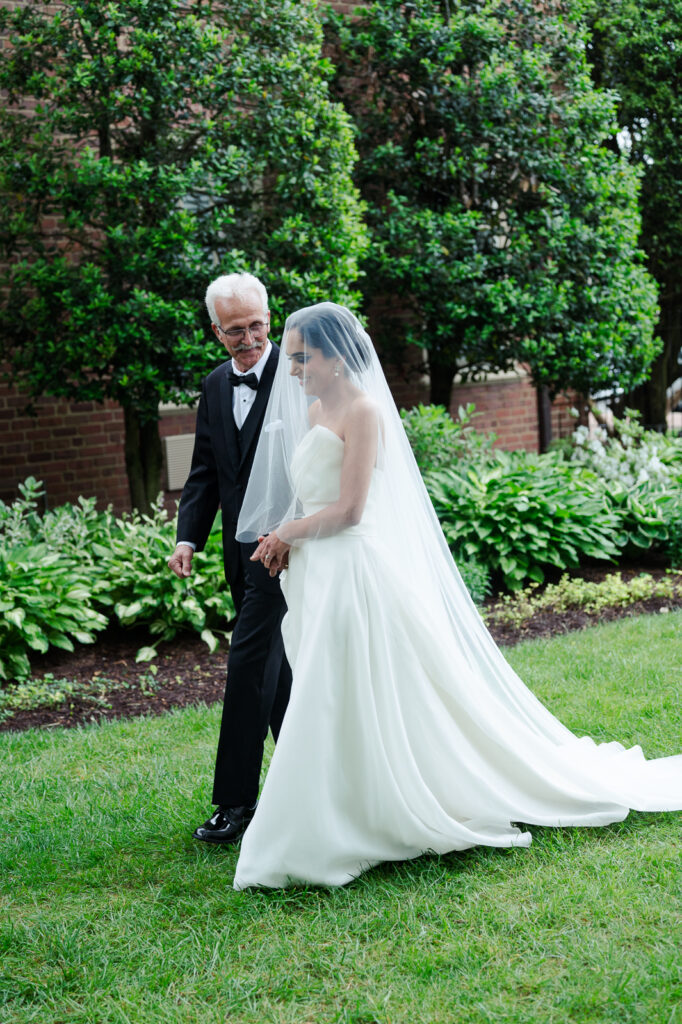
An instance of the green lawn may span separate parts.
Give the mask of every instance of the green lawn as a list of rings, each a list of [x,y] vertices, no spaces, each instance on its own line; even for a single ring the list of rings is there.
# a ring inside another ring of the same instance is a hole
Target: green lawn
[[[478,850],[380,867],[343,890],[236,893],[230,888],[237,851],[200,847],[189,835],[208,810],[218,711],[198,708],[151,719],[105,724],[80,730],[1,735],[0,819],[2,823],[0,1021],[15,1024],[104,1024],[334,1022],[394,1024],[498,1022],[682,1022],[682,815],[633,814],[624,822],[605,829],[535,830],[530,850]],[[507,655],[537,693],[572,728],[599,738],[641,743],[648,756],[682,751],[682,612],[622,621],[550,641],[525,643]]]

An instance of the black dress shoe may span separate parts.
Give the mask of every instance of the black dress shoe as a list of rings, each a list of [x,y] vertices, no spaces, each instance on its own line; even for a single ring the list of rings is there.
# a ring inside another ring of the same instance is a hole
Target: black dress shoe
[[[230,807],[219,807],[215,812],[212,817],[194,831],[193,838],[209,843],[220,844],[227,844],[237,842],[243,835],[256,810],[256,804],[251,807],[246,806]]]

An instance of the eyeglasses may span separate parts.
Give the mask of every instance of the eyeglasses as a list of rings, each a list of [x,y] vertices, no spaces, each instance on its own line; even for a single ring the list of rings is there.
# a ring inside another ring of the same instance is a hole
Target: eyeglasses
[[[251,324],[246,328],[224,329],[218,324],[214,324],[222,334],[232,342],[238,343],[245,339],[247,331],[253,339],[258,339],[264,336],[267,332],[268,325],[267,322],[257,321]]]

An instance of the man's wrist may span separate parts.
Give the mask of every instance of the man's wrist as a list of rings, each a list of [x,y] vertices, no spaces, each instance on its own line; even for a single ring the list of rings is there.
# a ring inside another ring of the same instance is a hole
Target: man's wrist
[[[193,552],[196,550],[196,545],[194,542],[186,541],[181,541],[176,543],[176,549],[181,546],[186,546],[190,547]]]

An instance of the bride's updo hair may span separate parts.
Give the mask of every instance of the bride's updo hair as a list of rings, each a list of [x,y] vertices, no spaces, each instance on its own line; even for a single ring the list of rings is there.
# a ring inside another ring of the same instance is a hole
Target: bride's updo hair
[[[325,358],[343,358],[348,369],[352,372],[361,373],[370,366],[372,349],[370,338],[353,313],[345,307],[331,302],[324,302],[300,309],[288,318],[286,326],[287,330],[294,329],[301,334],[304,343],[321,351]]]

